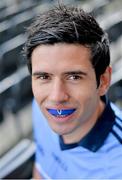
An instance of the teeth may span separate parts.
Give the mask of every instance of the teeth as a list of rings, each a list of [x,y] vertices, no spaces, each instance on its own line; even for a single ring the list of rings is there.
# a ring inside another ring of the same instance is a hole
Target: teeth
[[[66,117],[68,115],[56,115],[56,117],[61,117],[59,118],[63,117]]]

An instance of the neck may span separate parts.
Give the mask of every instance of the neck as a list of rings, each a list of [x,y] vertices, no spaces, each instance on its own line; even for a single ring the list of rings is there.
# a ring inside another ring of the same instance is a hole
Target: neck
[[[100,100],[99,106],[100,107],[96,109],[98,110],[94,113],[93,117],[88,120],[85,121],[82,125],[75,129],[76,130],[68,134],[62,135],[63,140],[65,144],[70,144],[79,142],[93,127],[97,121],[98,118],[100,117],[104,110],[105,106],[105,104],[101,101]]]

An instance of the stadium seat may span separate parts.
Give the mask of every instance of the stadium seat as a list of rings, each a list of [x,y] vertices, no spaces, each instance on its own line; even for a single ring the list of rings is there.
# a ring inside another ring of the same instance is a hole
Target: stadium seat
[[[108,95],[112,102],[117,103],[115,104],[119,104],[118,105],[122,110],[122,76],[121,79],[115,83],[111,86],[108,92]]]
[[[11,74],[15,71],[16,71],[22,58],[21,54],[23,45],[25,41],[25,37],[27,37],[23,34],[21,34],[4,43],[0,46],[0,80],[1,80]]]
[[[20,1],[22,3],[14,3],[11,5],[7,7],[6,8],[6,9],[1,11],[0,16],[0,22],[5,21],[3,20],[8,20],[16,15],[25,11],[30,10],[28,9],[33,10],[31,9],[38,5],[37,2],[33,1],[35,0],[22,1],[24,0]]]
[[[23,139],[14,147],[10,150],[1,158],[0,165],[0,179],[30,179],[32,176],[33,166],[35,150],[35,146],[33,142],[31,140],[27,139]]]
[[[29,76],[24,77],[23,80],[22,78],[20,82],[11,87],[11,98],[12,98],[14,103],[13,104],[12,106],[11,104],[11,109],[13,113],[16,113],[26,105],[32,100],[32,96],[31,83],[31,77]]]
[[[4,21],[0,23],[0,44],[1,44],[20,34],[25,32],[26,27],[30,24],[33,17],[35,15],[33,10],[30,10],[19,14],[15,16],[9,20]]]

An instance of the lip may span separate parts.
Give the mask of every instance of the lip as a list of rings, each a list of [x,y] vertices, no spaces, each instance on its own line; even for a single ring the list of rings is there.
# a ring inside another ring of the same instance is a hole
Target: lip
[[[58,122],[66,122],[71,120],[72,118],[72,117],[76,111],[76,108],[62,108],[60,109],[66,110],[73,109],[73,113],[72,113],[68,115],[63,117],[59,115],[59,117],[56,116],[52,114],[47,110],[52,109],[61,110],[58,108],[59,109],[55,108],[46,108],[49,115],[53,121]]]
[[[75,112],[73,111],[77,110],[73,108],[67,109],[54,109],[50,108],[52,109],[47,109],[47,110],[50,114],[55,116],[55,117],[59,115],[60,116],[67,116],[73,113]]]

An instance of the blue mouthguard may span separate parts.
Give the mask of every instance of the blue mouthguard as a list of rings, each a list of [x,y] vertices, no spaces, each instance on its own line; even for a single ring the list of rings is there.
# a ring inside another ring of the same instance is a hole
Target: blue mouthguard
[[[60,115],[69,115],[73,113],[76,109],[63,109],[65,110],[61,109],[62,110],[54,109],[48,109],[48,112],[53,115],[55,116]]]

